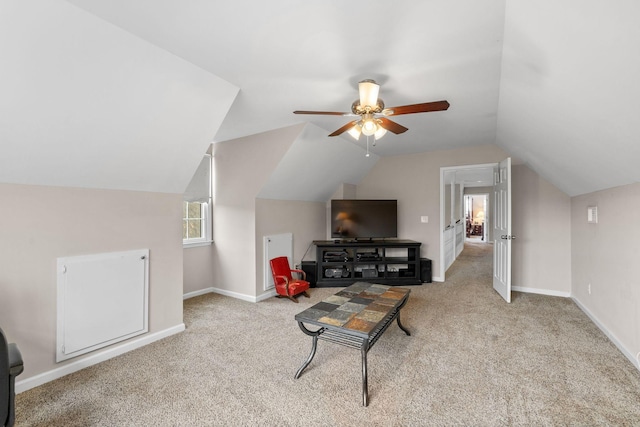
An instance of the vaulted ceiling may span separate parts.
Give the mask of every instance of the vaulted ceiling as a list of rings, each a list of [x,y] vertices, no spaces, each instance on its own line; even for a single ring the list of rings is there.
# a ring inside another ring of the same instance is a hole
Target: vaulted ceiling
[[[392,1],[371,0],[366,2],[278,0],[267,1],[155,0],[26,0],[22,2],[0,0],[0,50],[4,63],[0,70],[0,134],[3,154],[0,158],[0,182],[20,182],[18,170],[34,161],[43,171],[56,172],[48,162],[57,162],[61,185],[89,179],[94,187],[129,188],[124,176],[152,191],[176,191],[166,180],[168,170],[185,169],[169,176],[178,187],[187,182],[208,142],[221,142],[307,122],[315,126],[303,136],[320,140],[350,120],[346,116],[294,116],[293,109],[347,111],[357,96],[357,82],[369,77],[381,84],[380,95],[388,107],[447,99],[452,106],[447,111],[398,116],[394,120],[410,129],[398,136],[389,133],[368,149],[380,157],[495,143],[571,196],[640,181],[640,121],[640,25],[640,3],[627,0],[577,0],[522,2],[514,0]],[[336,139],[366,149],[365,138],[357,142],[346,134]],[[97,165],[103,173],[86,171]]]

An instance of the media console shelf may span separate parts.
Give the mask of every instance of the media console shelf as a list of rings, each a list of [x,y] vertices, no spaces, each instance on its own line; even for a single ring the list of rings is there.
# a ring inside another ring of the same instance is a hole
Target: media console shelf
[[[376,239],[372,240],[350,240],[344,241],[338,240],[316,241],[312,242],[316,246],[317,278],[316,287],[332,287],[347,286],[359,281],[369,281],[375,283],[390,285],[421,285],[420,270],[420,242],[410,240],[390,239]]]

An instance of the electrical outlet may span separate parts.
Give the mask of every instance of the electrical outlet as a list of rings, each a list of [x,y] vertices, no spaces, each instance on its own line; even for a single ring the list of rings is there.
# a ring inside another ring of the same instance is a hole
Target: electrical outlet
[[[589,282],[588,287],[588,294],[591,295],[591,285]]]
[[[424,223],[428,223],[429,219],[429,217],[427,216],[421,216],[421,222]]]

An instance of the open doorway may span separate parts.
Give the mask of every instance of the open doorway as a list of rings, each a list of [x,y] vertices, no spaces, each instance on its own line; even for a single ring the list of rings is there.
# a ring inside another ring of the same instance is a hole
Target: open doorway
[[[465,241],[488,242],[488,235],[489,214],[488,205],[488,194],[464,194],[464,201],[465,233]]]
[[[434,277],[434,281],[444,281],[447,269],[451,266],[464,249],[468,233],[469,237],[478,237],[477,243],[483,245],[492,243],[492,228],[488,225],[493,217],[492,211],[494,170],[498,164],[493,163],[447,167],[441,167],[440,189],[441,193],[441,227],[442,233],[440,237],[440,272]],[[466,196],[484,196],[477,205],[469,206],[465,201]]]
[[[489,194],[488,199],[483,202],[484,212],[482,235],[485,243],[480,243],[484,247],[491,247],[493,252],[493,288],[509,303],[511,299],[511,242],[516,237],[511,234],[511,158],[507,158],[500,162],[493,164],[440,167],[440,255],[438,276],[433,277],[433,281],[444,281],[448,269],[467,244],[465,235],[464,196],[475,194]],[[469,221],[475,222],[475,212],[469,212]],[[461,251],[459,246],[463,246]]]

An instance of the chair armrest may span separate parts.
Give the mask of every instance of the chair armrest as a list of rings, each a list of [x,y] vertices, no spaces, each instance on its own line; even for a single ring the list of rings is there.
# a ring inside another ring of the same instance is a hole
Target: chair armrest
[[[292,274],[293,272],[301,274],[302,278],[302,280],[305,280],[306,282],[306,274],[303,270],[295,269],[291,269]]]
[[[288,277],[283,275],[276,275],[275,277],[274,275],[274,280],[277,279],[282,279],[287,286],[288,284]]]

